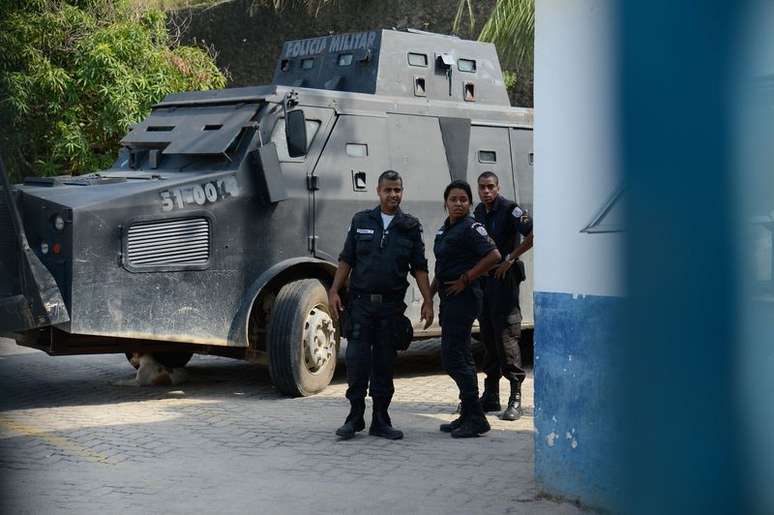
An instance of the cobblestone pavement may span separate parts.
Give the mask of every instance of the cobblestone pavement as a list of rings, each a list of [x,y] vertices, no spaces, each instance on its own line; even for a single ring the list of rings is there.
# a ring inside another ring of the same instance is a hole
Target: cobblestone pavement
[[[488,417],[494,429],[482,438],[459,441],[437,431],[439,423],[449,420],[456,403],[454,384],[441,372],[440,359],[430,344],[399,359],[395,398],[391,412],[394,425],[407,433],[404,440],[395,442],[368,436],[367,431],[346,442],[338,441],[332,432],[342,423],[348,407],[343,395],[346,385],[341,366],[331,386],[314,397],[291,399],[280,396],[272,387],[266,370],[243,362],[216,357],[196,356],[187,367],[189,382],[171,387],[142,387],[121,385],[133,377],[133,370],[122,355],[50,357],[0,338],[0,513],[313,513],[576,513],[578,508],[539,497],[533,478],[532,378],[528,379],[524,390],[528,416],[511,423]]]

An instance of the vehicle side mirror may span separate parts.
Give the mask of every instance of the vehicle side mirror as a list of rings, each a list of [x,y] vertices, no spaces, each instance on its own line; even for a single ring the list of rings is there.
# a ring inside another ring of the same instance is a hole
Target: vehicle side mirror
[[[286,138],[288,153],[289,157],[299,157],[304,156],[307,152],[307,139],[305,118],[303,110],[292,110],[287,112],[285,123]]]

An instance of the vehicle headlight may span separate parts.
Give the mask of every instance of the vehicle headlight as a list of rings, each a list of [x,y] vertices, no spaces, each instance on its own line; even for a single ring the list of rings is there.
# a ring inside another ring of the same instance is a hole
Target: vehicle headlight
[[[61,231],[64,229],[65,223],[64,218],[60,215],[58,214],[54,217],[53,222],[54,227],[57,231]]]

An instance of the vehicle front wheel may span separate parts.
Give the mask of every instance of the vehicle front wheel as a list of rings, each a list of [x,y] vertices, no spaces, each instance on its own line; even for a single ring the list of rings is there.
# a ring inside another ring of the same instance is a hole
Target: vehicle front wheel
[[[335,324],[330,314],[325,287],[318,279],[305,279],[289,283],[281,288],[274,302],[268,327],[267,346],[269,362],[269,371],[274,385],[282,393],[292,396],[308,396],[322,391],[330,382],[335,371],[338,340]]]

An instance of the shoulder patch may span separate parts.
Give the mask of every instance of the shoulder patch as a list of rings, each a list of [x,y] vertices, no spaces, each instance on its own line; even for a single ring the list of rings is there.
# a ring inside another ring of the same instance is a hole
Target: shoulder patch
[[[519,207],[517,206],[513,209],[512,214],[514,218],[519,218],[526,213]]]
[[[480,223],[475,223],[471,225],[471,228],[475,229],[480,235],[484,236],[488,236],[488,234],[485,227]]]

